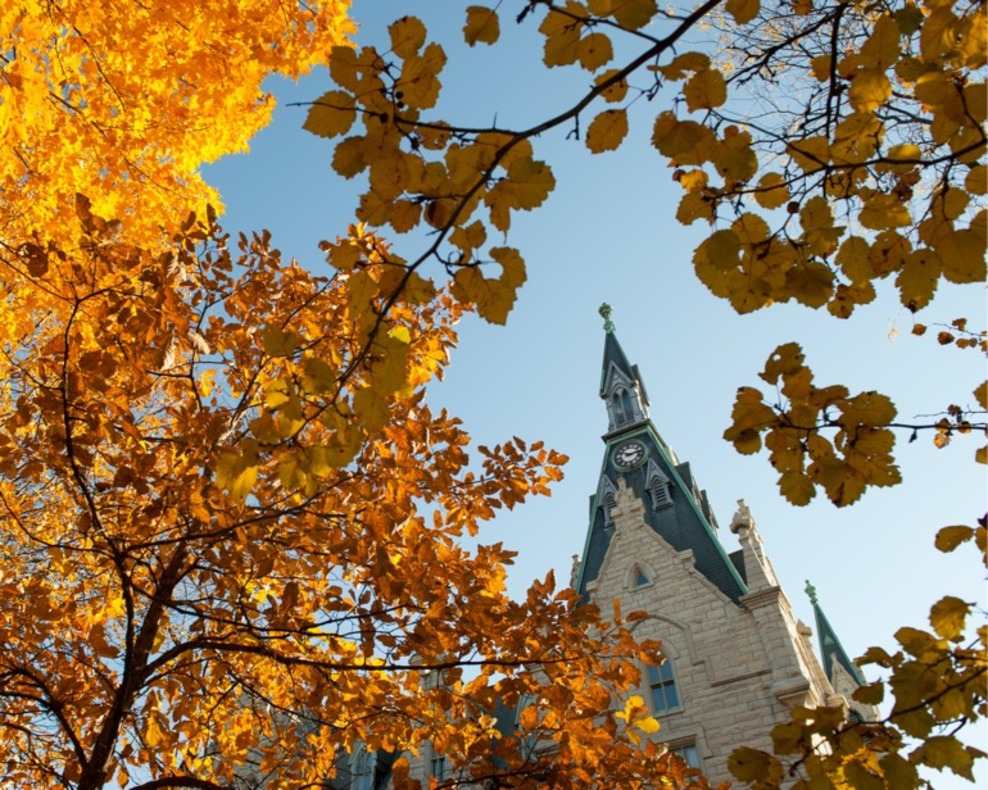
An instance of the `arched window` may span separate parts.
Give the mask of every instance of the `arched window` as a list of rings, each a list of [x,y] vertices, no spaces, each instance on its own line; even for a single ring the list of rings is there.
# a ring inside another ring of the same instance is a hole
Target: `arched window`
[[[628,390],[621,390],[621,398],[624,414],[625,422],[632,422],[634,418],[634,410],[631,397]]]
[[[679,708],[680,704],[679,695],[671,661],[667,656],[661,665],[657,666],[652,665],[648,666],[648,678],[653,712],[659,713]]]
[[[635,570],[635,578],[634,585],[636,588],[645,586],[649,585],[651,581],[646,573],[640,569]]]
[[[622,397],[623,390],[618,389],[613,392],[612,399],[612,410],[614,417],[615,426],[622,426],[627,422]]]

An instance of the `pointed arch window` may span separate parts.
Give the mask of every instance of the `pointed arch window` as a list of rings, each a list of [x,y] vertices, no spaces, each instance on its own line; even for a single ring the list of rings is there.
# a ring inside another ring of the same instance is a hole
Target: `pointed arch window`
[[[653,712],[660,713],[681,707],[678,688],[676,682],[671,659],[667,655],[661,665],[657,666],[652,665],[648,666],[648,680]]]
[[[632,422],[634,418],[634,410],[632,400],[630,394],[627,389],[621,389],[621,401],[623,409],[624,417],[625,422]]]
[[[636,588],[643,587],[649,585],[651,581],[646,573],[639,568],[636,573],[635,581],[634,585]]]

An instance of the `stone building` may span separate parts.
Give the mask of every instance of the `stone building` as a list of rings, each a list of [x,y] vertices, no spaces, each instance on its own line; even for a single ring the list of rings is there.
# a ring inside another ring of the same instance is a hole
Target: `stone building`
[[[681,461],[650,420],[645,383],[636,365],[630,364],[615,335],[609,308],[604,305],[605,343],[599,395],[605,401],[608,423],[603,462],[596,491],[591,498],[589,527],[582,555],[574,558],[572,584],[582,595],[608,608],[611,600],[619,598],[623,611],[643,610],[647,615],[635,632],[643,638],[662,640],[665,662],[644,672],[641,694],[662,722],[658,738],[716,782],[730,780],[726,757],[740,744],[771,750],[768,734],[774,724],[786,720],[792,705],[849,705],[849,715],[872,719],[876,712],[849,699],[850,692],[864,681],[859,670],[847,656],[812,592],[823,663],[812,650],[810,629],[794,617],[789,598],[781,587],[749,509],[742,499],[729,526],[741,548],[727,552],[705,491],[698,486],[689,462]]]
[[[636,624],[636,633],[643,639],[661,639],[665,661],[658,667],[647,667],[638,692],[661,721],[661,730],[653,736],[703,771],[712,782],[731,781],[726,759],[739,744],[771,751],[770,730],[774,724],[787,720],[791,706],[847,706],[848,716],[873,719],[878,711],[851,701],[850,693],[865,680],[845,652],[808,585],[821,646],[820,661],[811,645],[812,631],[793,616],[790,600],[778,581],[751,512],[741,499],[729,527],[741,548],[730,552],[722,545],[718,524],[688,462],[681,461],[650,420],[645,385],[637,366],[630,364],[615,335],[608,306],[601,307],[606,333],[599,395],[605,402],[608,425],[598,487],[590,499],[589,526],[582,555],[575,555],[571,584],[587,600],[596,600],[606,612],[618,598],[623,612],[644,611],[648,616]],[[388,787],[388,768],[394,756],[357,753],[343,757],[342,771],[332,787],[365,790]],[[430,776],[448,780],[443,756],[430,753],[413,762],[411,774],[426,785]]]

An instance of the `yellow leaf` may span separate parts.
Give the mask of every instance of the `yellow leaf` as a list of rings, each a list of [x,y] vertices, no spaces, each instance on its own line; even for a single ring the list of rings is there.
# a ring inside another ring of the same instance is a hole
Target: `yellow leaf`
[[[353,46],[332,46],[329,61],[330,74],[334,82],[348,91],[357,91],[359,84],[359,77],[357,56]]]
[[[704,189],[708,184],[709,179],[706,172],[699,169],[695,169],[681,174],[678,180],[683,189],[688,192],[692,192]]]
[[[726,84],[722,74],[717,68],[710,68],[696,73],[684,84],[683,91],[689,111],[693,112],[700,109],[711,109],[722,105],[726,100]]]
[[[509,288],[517,289],[526,281],[527,277],[524,260],[517,249],[508,247],[495,247],[490,250],[491,257],[502,266],[500,281]]]
[[[922,763],[937,769],[949,768],[952,772],[972,782],[976,781],[973,772],[974,757],[954,735],[928,736],[917,750],[916,758]]]
[[[335,146],[332,162],[333,169],[339,174],[348,179],[355,176],[367,168],[369,163],[365,158],[366,137],[361,136],[347,137]]]
[[[856,164],[867,160],[875,155],[884,138],[884,125],[876,115],[870,112],[856,112],[845,117],[834,131],[833,141],[829,151],[835,163]]]
[[[730,226],[742,245],[750,248],[760,245],[768,240],[770,235],[769,227],[763,218],[756,214],[749,212],[745,212]]]
[[[829,301],[833,293],[834,287],[834,276],[829,267],[817,261],[808,261],[793,266],[786,272],[785,285],[794,298],[802,304],[815,308],[821,307]]]
[[[411,55],[405,61],[396,87],[402,92],[402,102],[410,107],[418,109],[427,109],[433,107],[438,99],[441,84],[438,77],[446,62],[446,56],[441,46],[434,42],[426,46],[421,55]]]
[[[871,279],[873,272],[869,258],[871,247],[864,238],[857,236],[850,236],[841,244],[835,259],[845,276],[854,283],[863,283]]]
[[[988,380],[976,388],[973,392],[976,399],[982,408],[988,410]]]
[[[610,61],[613,56],[613,49],[609,37],[602,33],[591,33],[580,40],[576,48],[577,56],[582,67],[589,71],[595,71]]]
[[[734,125],[727,127],[724,131],[723,139],[714,147],[713,158],[717,171],[727,182],[737,181],[746,182],[756,174],[758,164],[757,157],[752,147],[752,138],[749,132],[740,130]]]
[[[780,173],[770,172],[762,176],[753,195],[757,203],[764,208],[769,209],[777,208],[789,202],[790,194],[788,186]]]
[[[627,94],[628,86],[626,77],[617,81],[602,91],[601,98],[610,103],[618,102],[623,100]],[[620,72],[616,69],[609,69],[597,76],[594,81],[594,85],[601,85],[615,77]]]
[[[740,747],[733,750],[728,759],[728,767],[732,775],[740,781],[766,787],[779,787],[783,782],[785,774],[785,769],[779,760],[772,755],[765,752],[746,747]]]
[[[932,606],[930,613],[930,622],[935,632],[942,638],[955,641],[962,635],[967,617],[971,608],[970,604],[952,596],[946,596]]]
[[[831,55],[827,54],[814,57],[810,60],[811,68],[811,72],[816,79],[820,82],[826,82],[831,78],[832,60]]]
[[[858,425],[873,427],[879,427],[887,425],[895,419],[897,411],[891,400],[885,395],[873,391],[863,393],[848,399],[839,405],[842,415],[840,419],[841,424],[847,427]]]
[[[712,224],[716,217],[716,201],[712,199],[703,192],[689,192],[681,199],[676,216],[677,220],[686,225],[691,224],[698,219],[705,219]]]
[[[986,275],[986,264],[985,257],[986,241],[986,212],[979,212],[968,228],[939,234],[934,246],[940,258],[944,277],[953,283],[971,283],[984,282]]]
[[[276,326],[268,326],[262,334],[262,344],[265,352],[271,356],[290,356],[301,346],[301,340],[296,333],[284,330]]]
[[[848,94],[849,101],[854,109],[861,111],[870,111],[878,108],[891,96],[892,90],[891,83],[883,70],[879,68],[865,68],[857,71],[854,76]]]
[[[569,15],[550,9],[540,25],[539,30],[545,37],[543,53],[543,62],[550,67],[569,65],[576,62],[578,55],[577,49],[581,36],[581,25],[572,19]],[[571,11],[570,6],[579,5],[571,2],[564,8]]]
[[[490,45],[495,43],[499,37],[499,19],[496,11],[487,7],[477,6],[469,6],[466,11],[467,19],[463,32],[466,43],[472,46],[479,42]]]
[[[660,725],[658,720],[651,716],[645,716],[635,721],[634,726],[646,734],[653,734],[659,731]]]
[[[714,133],[707,127],[692,121],[679,121],[673,112],[666,111],[659,114],[653,127],[652,143],[660,153],[669,158],[677,165],[701,165],[710,159],[716,144]]]
[[[830,162],[829,141],[827,137],[819,136],[797,140],[788,144],[786,148],[787,152],[804,172],[814,172],[826,166]]]
[[[325,93],[311,104],[303,128],[315,135],[329,138],[346,133],[354,123],[356,117],[354,97],[350,94],[342,91],[333,90]]]
[[[899,24],[890,14],[886,13],[878,17],[871,35],[861,48],[859,55],[859,62],[865,69],[883,71],[892,67],[899,58],[901,53],[900,46],[901,33]]]
[[[782,474],[779,479],[779,485],[780,493],[792,504],[798,506],[806,506],[816,494],[815,486],[809,476],[800,471],[790,471]]]
[[[672,81],[678,81],[684,79],[687,74],[708,70],[710,66],[710,59],[708,55],[694,51],[689,51],[676,56],[668,65],[656,67],[657,71],[666,79]]]
[[[903,257],[901,267],[894,282],[899,289],[902,304],[913,311],[923,308],[930,302],[937,288],[941,273],[939,259],[932,251],[924,248],[911,252]]]
[[[388,28],[392,50],[399,58],[406,59],[416,54],[425,42],[427,31],[422,21],[413,16],[404,16],[391,24]]]
[[[628,122],[626,110],[619,110],[605,110],[598,114],[591,123],[587,130],[586,143],[589,150],[594,153],[617,149],[628,132]]]
[[[744,24],[750,21],[756,17],[760,9],[760,4],[759,0],[728,0],[726,6],[726,10],[734,19],[737,24]]]
[[[649,23],[658,11],[655,0],[611,0],[611,13],[617,23],[622,27],[629,30],[638,30]]]
[[[834,228],[833,217],[828,200],[820,195],[811,198],[805,203],[800,211],[800,221],[804,231],[801,238],[810,253],[826,257],[836,249],[838,239],[843,232],[843,227]]]
[[[475,304],[479,315],[489,322],[504,325],[515,300],[517,290],[498,280],[485,279],[477,266],[460,268],[454,277],[452,292],[461,301]]]
[[[970,527],[962,525],[956,525],[941,528],[936,535],[935,545],[938,550],[945,553],[949,553],[956,549],[959,545],[972,539],[974,535],[974,529]]]
[[[965,179],[964,187],[970,194],[977,195],[983,195],[988,193],[988,166],[983,164],[979,164],[971,168]]]
[[[507,172],[507,182],[500,182],[509,184],[512,199],[512,207],[527,210],[538,207],[546,198],[555,185],[555,180],[549,167],[546,163],[528,158],[513,162]]]
[[[239,501],[243,501],[249,493],[256,480],[258,471],[255,461],[256,457],[255,453],[249,450],[243,454],[231,451],[223,452],[217,462],[215,471],[216,483],[219,487],[227,490],[233,498]]]
[[[859,213],[858,218],[863,227],[873,230],[881,230],[907,226],[912,223],[907,205],[898,201],[894,195],[884,194],[876,191],[866,200]]]

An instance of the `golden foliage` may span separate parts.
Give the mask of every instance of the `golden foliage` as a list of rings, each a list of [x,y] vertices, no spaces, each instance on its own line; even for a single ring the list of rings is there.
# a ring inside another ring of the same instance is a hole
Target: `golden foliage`
[[[266,233],[230,241],[209,217],[190,217],[167,250],[150,251],[127,243],[120,223],[103,221],[81,197],[75,209],[76,248],[40,243],[32,264],[6,252],[1,259],[34,329],[17,338],[0,399],[0,545],[4,554],[0,617],[0,751],[6,780],[24,787],[63,784],[89,789],[143,775],[166,784],[224,787],[253,770],[265,775],[270,788],[318,784],[334,774],[337,755],[359,748],[412,750],[430,741],[460,771],[517,777],[551,774],[557,787],[583,787],[597,776],[614,776],[614,788],[683,771],[656,750],[635,747],[652,722],[607,714],[611,698],[638,681],[638,651],[658,661],[657,645],[636,645],[624,622],[603,623],[568,589],[556,592],[551,578],[535,583],[522,603],[505,597],[505,568],[514,556],[497,543],[464,550],[457,540],[502,509],[547,493],[566,457],[516,438],[471,455],[460,421],[425,404],[423,386],[442,373],[462,308],[447,294],[396,266],[380,239],[358,226],[329,250],[334,259],[350,248],[348,270],[327,279],[279,257]],[[514,705],[525,694],[539,710],[517,735],[495,742],[495,700]],[[516,288],[522,269],[513,249],[494,248],[505,282]],[[529,760],[523,747],[532,738],[551,745],[557,757]],[[408,276],[408,287],[395,299],[395,279]]]
[[[684,36],[717,18],[718,0],[664,12],[654,0],[532,2],[518,16],[538,15],[544,65],[590,72],[592,88],[561,113],[526,129],[461,128],[434,116],[448,55],[419,19],[407,16],[389,26],[389,51],[348,46],[347,4],[170,2],[102,8],[22,2],[0,11],[0,94],[3,302],[0,331],[5,350],[0,401],[1,640],[0,754],[8,780],[18,785],[127,786],[138,767],[155,781],[231,783],[238,771],[260,770],[276,787],[318,783],[333,774],[340,750],[435,747],[466,773],[490,778],[492,752],[505,781],[567,787],[679,784],[699,779],[647,738],[660,726],[627,691],[639,678],[633,655],[659,661],[657,645],[637,646],[620,616],[607,623],[547,578],[516,603],[503,594],[508,552],[499,544],[464,550],[457,539],[560,478],[563,456],[516,439],[468,456],[468,437],[454,417],[428,409],[422,388],[443,371],[456,320],[466,309],[503,324],[527,275],[522,253],[505,242],[515,214],[540,207],[556,186],[550,165],[536,156],[533,139],[593,112],[584,140],[593,153],[619,148],[628,137],[631,103],[682,83],[677,101],[656,113],[651,140],[685,191],[675,217],[712,226],[692,258],[701,282],[741,313],[792,300],[846,319],[889,279],[908,310],[930,305],[941,283],[985,281],[986,22],[983,5],[935,0],[882,7],[802,1],[772,9],[752,0],[727,2],[744,64],[687,50]],[[839,710],[800,710],[774,733],[776,757],[743,749],[733,759],[737,777],[760,786],[915,786],[918,765],[969,775],[980,754],[946,725],[983,716],[985,630],[966,638],[971,605],[947,595],[931,611],[931,630],[901,628],[898,653],[872,649],[866,658],[887,670],[894,708],[884,721],[852,726]],[[281,260],[265,232],[231,242],[219,230],[198,165],[242,147],[271,112],[260,81],[271,72],[295,76],[324,61],[335,85],[312,104],[304,128],[334,141],[333,170],[368,179],[348,235],[323,244],[332,278]],[[899,480],[892,428],[933,429],[938,445],[985,426],[955,405],[934,425],[900,426],[887,396],[815,384],[798,346],[786,343],[769,358],[762,376],[781,400],[742,387],[726,437],[743,453],[768,449],[784,496],[801,505],[821,489],[838,506]],[[763,124],[735,115],[732,101],[747,83],[778,94],[780,78],[799,86]],[[384,225],[401,234],[425,226],[435,232],[419,258],[403,260],[371,230]],[[470,5],[462,34],[469,45],[498,43],[497,10]],[[972,540],[985,553],[985,526],[944,528],[936,541],[946,551]],[[960,319],[936,336],[941,345],[981,348],[985,338]],[[521,709],[519,732],[500,738],[490,714],[496,700]],[[437,259],[452,282],[447,292],[424,267]],[[857,692],[871,705],[886,693],[881,683]],[[520,747],[532,742],[548,745],[534,761]]]
[[[72,206],[76,192],[89,195],[97,215],[123,218],[132,243],[145,244],[166,240],[190,210],[203,214],[207,202],[217,203],[217,196],[200,178],[198,167],[225,154],[246,150],[248,141],[270,118],[273,100],[260,89],[264,77],[276,73],[295,78],[311,69],[331,45],[344,43],[353,28],[347,16],[349,0],[323,0],[309,4],[287,4],[270,0],[239,0],[227,3],[174,0],[144,4],[51,3],[29,0],[4,4],[0,14],[0,137],[5,153],[0,160],[0,206],[4,220],[0,238],[16,246],[43,226],[59,244],[75,241],[54,231],[73,231]]]

